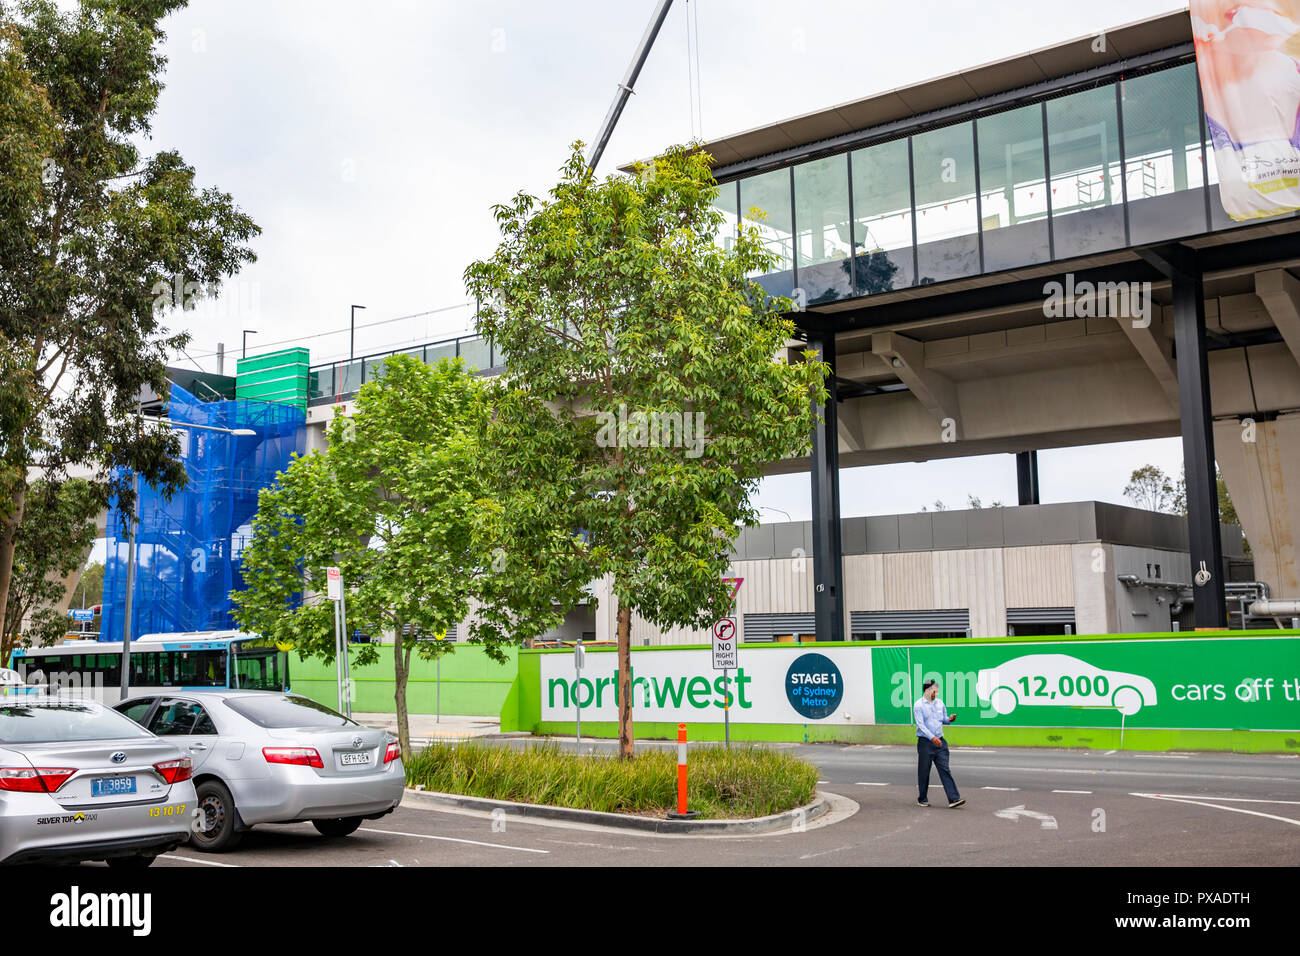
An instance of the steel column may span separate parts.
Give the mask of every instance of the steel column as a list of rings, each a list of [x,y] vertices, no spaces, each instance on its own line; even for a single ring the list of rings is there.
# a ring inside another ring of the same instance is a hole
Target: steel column
[[[1036,451],[1016,453],[1017,480],[1018,484],[1018,504],[1022,506],[1040,504],[1039,478],[1037,455]]]
[[[812,436],[811,469],[811,489],[815,623],[817,642],[845,640],[842,580],[842,558],[839,486],[837,412],[838,392],[835,375],[836,361],[835,336],[833,332],[817,332],[809,335],[809,349],[818,351],[820,359],[831,366],[827,382],[828,398],[825,405],[813,405],[815,419]]]
[[[1182,441],[1185,467],[1189,548],[1194,581],[1194,619],[1196,628],[1222,628],[1227,626],[1227,616],[1215,462],[1211,421],[1212,412],[1207,357],[1204,303],[1200,270],[1190,263],[1185,263],[1172,274],[1173,311]],[[1208,581],[1200,572],[1203,567],[1209,574]]]

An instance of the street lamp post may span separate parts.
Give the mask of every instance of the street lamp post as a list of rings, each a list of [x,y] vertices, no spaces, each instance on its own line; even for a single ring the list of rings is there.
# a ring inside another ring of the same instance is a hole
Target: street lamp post
[[[350,360],[355,359],[355,312],[359,309],[363,310],[367,307],[355,304],[351,306],[350,321]]]
[[[247,334],[258,334],[257,330],[246,330],[242,330],[243,335],[242,339],[241,358],[247,358],[246,354]]]
[[[138,496],[138,471],[132,470],[133,508],[132,518],[129,526],[127,575],[123,630],[120,682],[120,694],[122,699],[127,698],[130,672],[130,646],[133,622],[132,618],[136,563],[136,538],[140,512]],[[220,432],[236,437],[255,437],[257,433],[251,429],[243,428],[233,429],[158,419],[156,423],[171,428],[188,428]],[[137,417],[145,418],[137,411]]]

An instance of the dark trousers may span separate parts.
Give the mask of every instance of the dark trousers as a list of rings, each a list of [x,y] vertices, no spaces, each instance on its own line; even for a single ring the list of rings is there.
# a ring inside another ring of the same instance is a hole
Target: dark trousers
[[[929,786],[931,763],[935,766],[949,803],[959,799],[960,794],[949,770],[949,749],[945,740],[938,748],[928,739],[917,736],[919,800],[926,800]]]

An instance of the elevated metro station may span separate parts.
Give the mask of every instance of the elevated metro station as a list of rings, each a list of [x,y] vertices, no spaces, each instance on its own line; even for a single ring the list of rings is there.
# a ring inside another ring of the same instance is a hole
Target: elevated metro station
[[[791,358],[810,348],[835,367],[830,396],[813,439],[810,558],[817,640],[851,637],[854,608],[846,603],[844,524],[839,507],[838,472],[846,467],[1003,453],[1016,454],[1020,507],[1039,506],[1037,450],[1181,435],[1188,491],[1186,550],[1193,627],[1221,628],[1230,620],[1225,584],[1233,576],[1219,526],[1215,474],[1217,460],[1252,549],[1256,578],[1272,598],[1300,597],[1295,544],[1300,534],[1300,278],[1300,222],[1295,214],[1237,223],[1225,211],[1197,73],[1190,18],[1183,10],[716,140],[703,147],[714,157],[725,245],[742,222],[757,225],[779,263],[771,273],[753,277],[771,293],[794,299],[800,340],[791,344]],[[378,356],[313,370],[308,447],[323,442],[323,423],[383,362]],[[464,338],[420,348],[425,360],[456,353],[483,370],[498,370],[504,360],[482,339]],[[772,463],[774,475],[811,467],[801,459]]]
[[[789,342],[789,359],[813,349],[835,369],[810,457],[771,463],[771,474],[812,471],[812,522],[748,530],[735,545],[733,568],[752,579],[739,596],[743,638],[839,640],[927,628],[937,634],[1082,633],[1244,626],[1246,601],[1300,598],[1295,544],[1300,536],[1300,222],[1295,213],[1240,223],[1226,214],[1197,69],[1189,15],[1183,10],[715,140],[704,147],[714,158],[725,245],[742,222],[756,224],[779,264],[754,281],[794,302],[799,339]],[[840,468],[992,454],[1015,454],[1020,501],[1000,515],[903,515],[844,520],[839,509]],[[1149,516],[1097,504],[1041,505],[1036,453],[1040,450],[1174,436],[1183,438],[1188,517]],[[325,426],[383,366],[389,352],[311,367],[303,349],[279,366],[263,355],[240,366],[238,395],[306,405],[306,450],[325,446]],[[400,350],[430,362],[452,355],[488,375],[506,363],[489,341],[470,335]],[[616,604],[598,582],[591,606],[571,614],[557,637],[611,640]],[[1237,528],[1219,524],[1216,461],[1236,507],[1254,566],[1246,571]],[[634,644],[699,641],[700,633],[660,633],[634,617]],[[1092,568],[1099,548],[1111,562]]]
[[[815,349],[836,371],[812,453],[812,549],[818,640],[845,638],[843,539],[837,475],[841,467],[1009,452],[1017,454],[1021,506],[1039,502],[1035,452],[1039,449],[1182,435],[1188,494],[1187,540],[1194,577],[1194,626],[1225,627],[1225,565],[1214,479],[1217,460],[1253,550],[1257,575],[1277,598],[1300,596],[1295,543],[1300,534],[1300,279],[1300,223],[1294,215],[1236,223],[1225,212],[1197,73],[1190,18],[1184,10],[709,142],[727,224],[755,220],[780,265],[756,281],[795,300],[803,348]],[[786,461],[774,471],[803,470],[805,461]]]

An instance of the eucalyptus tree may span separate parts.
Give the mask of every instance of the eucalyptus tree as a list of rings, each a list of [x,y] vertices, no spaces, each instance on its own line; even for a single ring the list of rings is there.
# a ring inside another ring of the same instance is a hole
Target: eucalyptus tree
[[[775,259],[755,224],[765,213],[753,209],[731,242],[718,242],[724,223],[706,153],[675,147],[633,173],[596,180],[588,172],[577,144],[562,171],[562,178],[544,201],[523,193],[494,208],[502,239],[494,255],[467,268],[466,285],[480,300],[478,327],[503,352],[508,371],[495,386],[482,464],[489,503],[479,514],[481,536],[496,546],[491,572],[480,577],[474,636],[485,641],[524,640],[557,624],[594,579],[607,579],[617,604],[620,755],[633,755],[630,650],[633,612],[654,626],[706,627],[726,610],[731,594],[723,580],[737,527],[758,522],[750,497],[769,463],[808,452],[815,405],[824,400],[826,366],[813,355],[787,362],[794,332],[790,300],[771,297],[747,276],[768,271]]]

